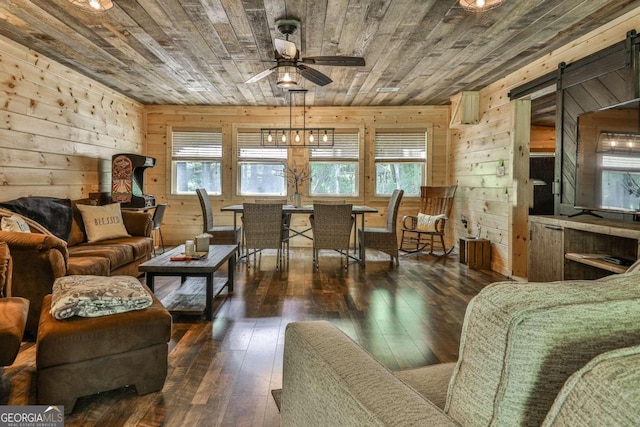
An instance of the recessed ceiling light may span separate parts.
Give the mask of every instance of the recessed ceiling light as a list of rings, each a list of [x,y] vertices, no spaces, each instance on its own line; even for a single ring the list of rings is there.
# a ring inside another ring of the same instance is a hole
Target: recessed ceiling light
[[[376,92],[396,92],[400,90],[400,88],[398,87],[378,87],[377,89],[376,87]]]
[[[460,6],[464,9],[471,12],[483,12],[497,7],[501,5],[504,0],[459,0]]]
[[[95,12],[102,12],[107,10],[113,7],[113,4],[111,0],[67,0],[75,6],[80,8],[86,11]]]

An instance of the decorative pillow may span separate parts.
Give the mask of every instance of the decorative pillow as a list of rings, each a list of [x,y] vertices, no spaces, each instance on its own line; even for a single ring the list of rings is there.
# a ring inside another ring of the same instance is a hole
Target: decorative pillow
[[[0,228],[1,226],[2,231],[9,231],[27,233],[31,232],[29,227],[27,223],[20,215],[15,214],[9,217],[2,217],[1,223]]]
[[[86,275],[72,275],[61,277],[55,280],[52,292],[52,301],[50,313],[58,320],[66,319],[73,316],[88,317],[95,317],[148,308],[152,303],[152,297],[144,288],[137,279],[129,276],[113,276],[109,277]]]
[[[629,267],[626,271],[627,272],[637,271],[640,270],[640,259],[639,259]]]
[[[81,204],[84,205],[96,206],[98,201],[88,198],[83,199],[73,200],[71,202],[73,213],[72,221],[71,230],[68,240],[67,239],[68,246],[73,246],[83,242],[86,240],[85,227],[82,219],[82,215],[77,206]]]
[[[78,204],[77,207],[80,211],[89,243],[122,237],[130,237],[123,222],[119,203],[114,203],[109,205],[99,206],[91,206]]]
[[[433,232],[437,231],[436,228],[437,221],[446,217],[442,214],[433,216],[419,213],[417,219],[417,223],[416,230],[421,231],[429,232]]]

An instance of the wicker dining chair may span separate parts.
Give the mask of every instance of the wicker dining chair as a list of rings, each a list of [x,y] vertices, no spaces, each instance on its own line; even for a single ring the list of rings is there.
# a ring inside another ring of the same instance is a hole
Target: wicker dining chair
[[[234,245],[240,243],[241,233],[241,229],[233,226],[214,226],[214,219],[211,204],[207,193],[204,188],[196,189],[196,190],[201,206],[203,217],[203,233],[207,233],[211,235],[210,243],[220,245]]]
[[[342,205],[347,203],[346,199],[336,199],[330,200],[323,199],[319,200],[313,200],[313,205],[317,204],[334,205]],[[357,241],[354,237],[353,242],[353,255],[355,256],[357,253]],[[309,223],[313,223],[313,213],[309,217]],[[354,219],[353,228],[356,233],[356,224]],[[358,236],[355,233],[354,236]]]
[[[395,257],[396,265],[399,265],[399,258],[398,239],[396,230],[397,228],[397,219],[399,207],[404,193],[402,189],[395,189],[389,200],[387,211],[386,227],[382,228],[365,228],[358,231],[358,235],[361,249],[361,257],[365,257],[366,247],[375,249],[390,255],[392,263]]]
[[[439,238],[437,243],[443,251],[442,256],[446,256],[450,254],[454,247],[453,245],[447,250],[444,239],[446,222],[450,216],[457,187],[456,185],[450,186],[421,186],[421,206],[418,216],[404,216],[402,222],[401,251],[412,253],[420,252],[429,247],[430,249],[429,253],[434,255],[434,241],[436,237]]]
[[[283,212],[283,234],[282,241],[283,251],[286,251],[286,259],[289,260],[290,250],[290,230],[292,217],[291,213]],[[287,198],[272,198],[270,199],[254,199],[254,203],[261,204],[279,203],[283,205],[283,206],[287,204]]]
[[[351,232],[355,221],[352,215],[352,204],[332,204],[314,203],[313,208],[314,212],[310,219],[311,225],[313,232],[313,259],[316,269],[319,269],[319,251],[325,249],[331,249],[340,252],[346,258],[345,267],[348,268],[349,249],[351,238]]]
[[[253,254],[254,262],[256,266],[256,254],[264,249],[277,249],[277,256],[276,269],[279,269],[282,262],[283,226],[283,212],[281,203],[243,203],[243,224],[245,240],[244,248],[245,250],[247,267],[250,268],[250,255]]]

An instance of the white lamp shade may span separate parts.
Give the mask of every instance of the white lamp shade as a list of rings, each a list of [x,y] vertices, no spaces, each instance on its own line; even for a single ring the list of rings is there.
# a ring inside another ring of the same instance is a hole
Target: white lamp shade
[[[283,66],[278,68],[277,86],[286,89],[292,88],[297,86],[299,82],[299,75],[296,67],[292,66]]]

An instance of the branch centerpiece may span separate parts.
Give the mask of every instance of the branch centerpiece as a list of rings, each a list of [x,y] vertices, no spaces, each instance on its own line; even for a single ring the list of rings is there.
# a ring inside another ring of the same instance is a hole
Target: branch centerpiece
[[[286,180],[288,185],[294,188],[294,206],[300,206],[300,186],[306,181],[310,178],[310,174],[306,166],[299,167],[295,164],[291,167],[286,166],[286,170],[283,170],[282,175]]]

